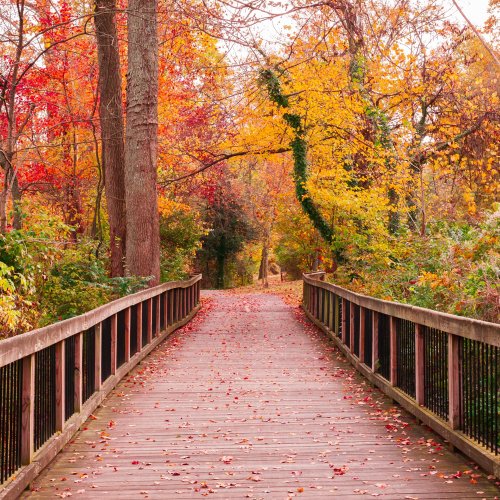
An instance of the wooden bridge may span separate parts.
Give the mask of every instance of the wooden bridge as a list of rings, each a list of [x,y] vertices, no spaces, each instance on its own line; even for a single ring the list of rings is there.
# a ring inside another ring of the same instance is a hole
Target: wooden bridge
[[[184,282],[170,283],[121,299],[82,316],[0,342],[0,369],[1,497],[90,498],[192,498],[211,495],[220,498],[306,498],[369,495],[396,499],[437,498],[495,498],[500,494],[494,479],[500,473],[498,411],[500,326],[361,296],[322,281],[323,274],[304,275],[304,311],[293,308],[274,295],[208,292],[204,308],[200,311],[200,276]]]

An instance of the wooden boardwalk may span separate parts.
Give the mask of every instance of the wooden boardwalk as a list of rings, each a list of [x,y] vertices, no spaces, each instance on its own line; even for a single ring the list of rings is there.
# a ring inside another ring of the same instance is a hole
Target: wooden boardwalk
[[[25,497],[46,498],[194,498],[205,496],[217,498],[324,498],[374,496],[396,499],[495,498],[500,491],[461,456],[450,453],[437,437],[422,427],[380,392],[362,380],[334,349],[322,333],[308,323],[301,312],[285,305],[280,298],[270,295],[235,295],[213,292],[209,305],[194,322],[175,334],[123,380],[72,441],[36,481]]]

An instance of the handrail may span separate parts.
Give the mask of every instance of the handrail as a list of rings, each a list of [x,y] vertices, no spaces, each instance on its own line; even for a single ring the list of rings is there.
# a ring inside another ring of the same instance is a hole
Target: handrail
[[[39,351],[48,346],[72,336],[77,333],[88,329],[98,324],[108,317],[166,291],[177,288],[186,288],[201,280],[201,274],[184,281],[177,281],[165,283],[112,301],[86,313],[40,328],[9,338],[0,341],[0,367],[22,358],[31,353]]]
[[[366,296],[323,281],[325,273],[303,274],[303,307],[308,317],[330,336],[354,366],[372,383],[492,474],[500,478],[500,325]]]
[[[201,274],[187,280],[166,283],[111,302],[79,316],[11,338],[0,341],[0,436],[2,447],[0,458],[0,498],[16,498],[23,490],[56,455],[121,379],[171,333],[188,322],[200,308],[200,294]]]

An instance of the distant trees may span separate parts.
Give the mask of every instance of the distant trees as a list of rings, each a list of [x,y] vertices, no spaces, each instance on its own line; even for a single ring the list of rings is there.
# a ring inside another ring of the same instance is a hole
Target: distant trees
[[[245,244],[252,240],[256,237],[256,233],[247,217],[241,204],[231,193],[228,182],[221,181],[217,187],[212,200],[206,207],[204,220],[210,229],[206,235],[202,237],[202,247],[198,252],[199,269],[204,273],[206,284],[215,288],[221,289],[229,286],[227,272],[228,266]]]

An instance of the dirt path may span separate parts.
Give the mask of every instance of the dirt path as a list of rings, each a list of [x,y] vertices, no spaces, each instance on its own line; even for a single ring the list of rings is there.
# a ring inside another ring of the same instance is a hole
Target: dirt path
[[[452,454],[428,431],[418,425],[398,407],[394,407],[386,397],[359,378],[321,333],[309,324],[299,310],[285,304],[281,298],[268,294],[234,294],[213,291],[204,312],[189,325],[172,336],[126,378],[38,480],[26,496],[37,498],[75,497],[80,498],[196,498],[204,495],[219,498],[323,498],[374,496],[395,499],[495,498],[499,490],[460,456]]]

